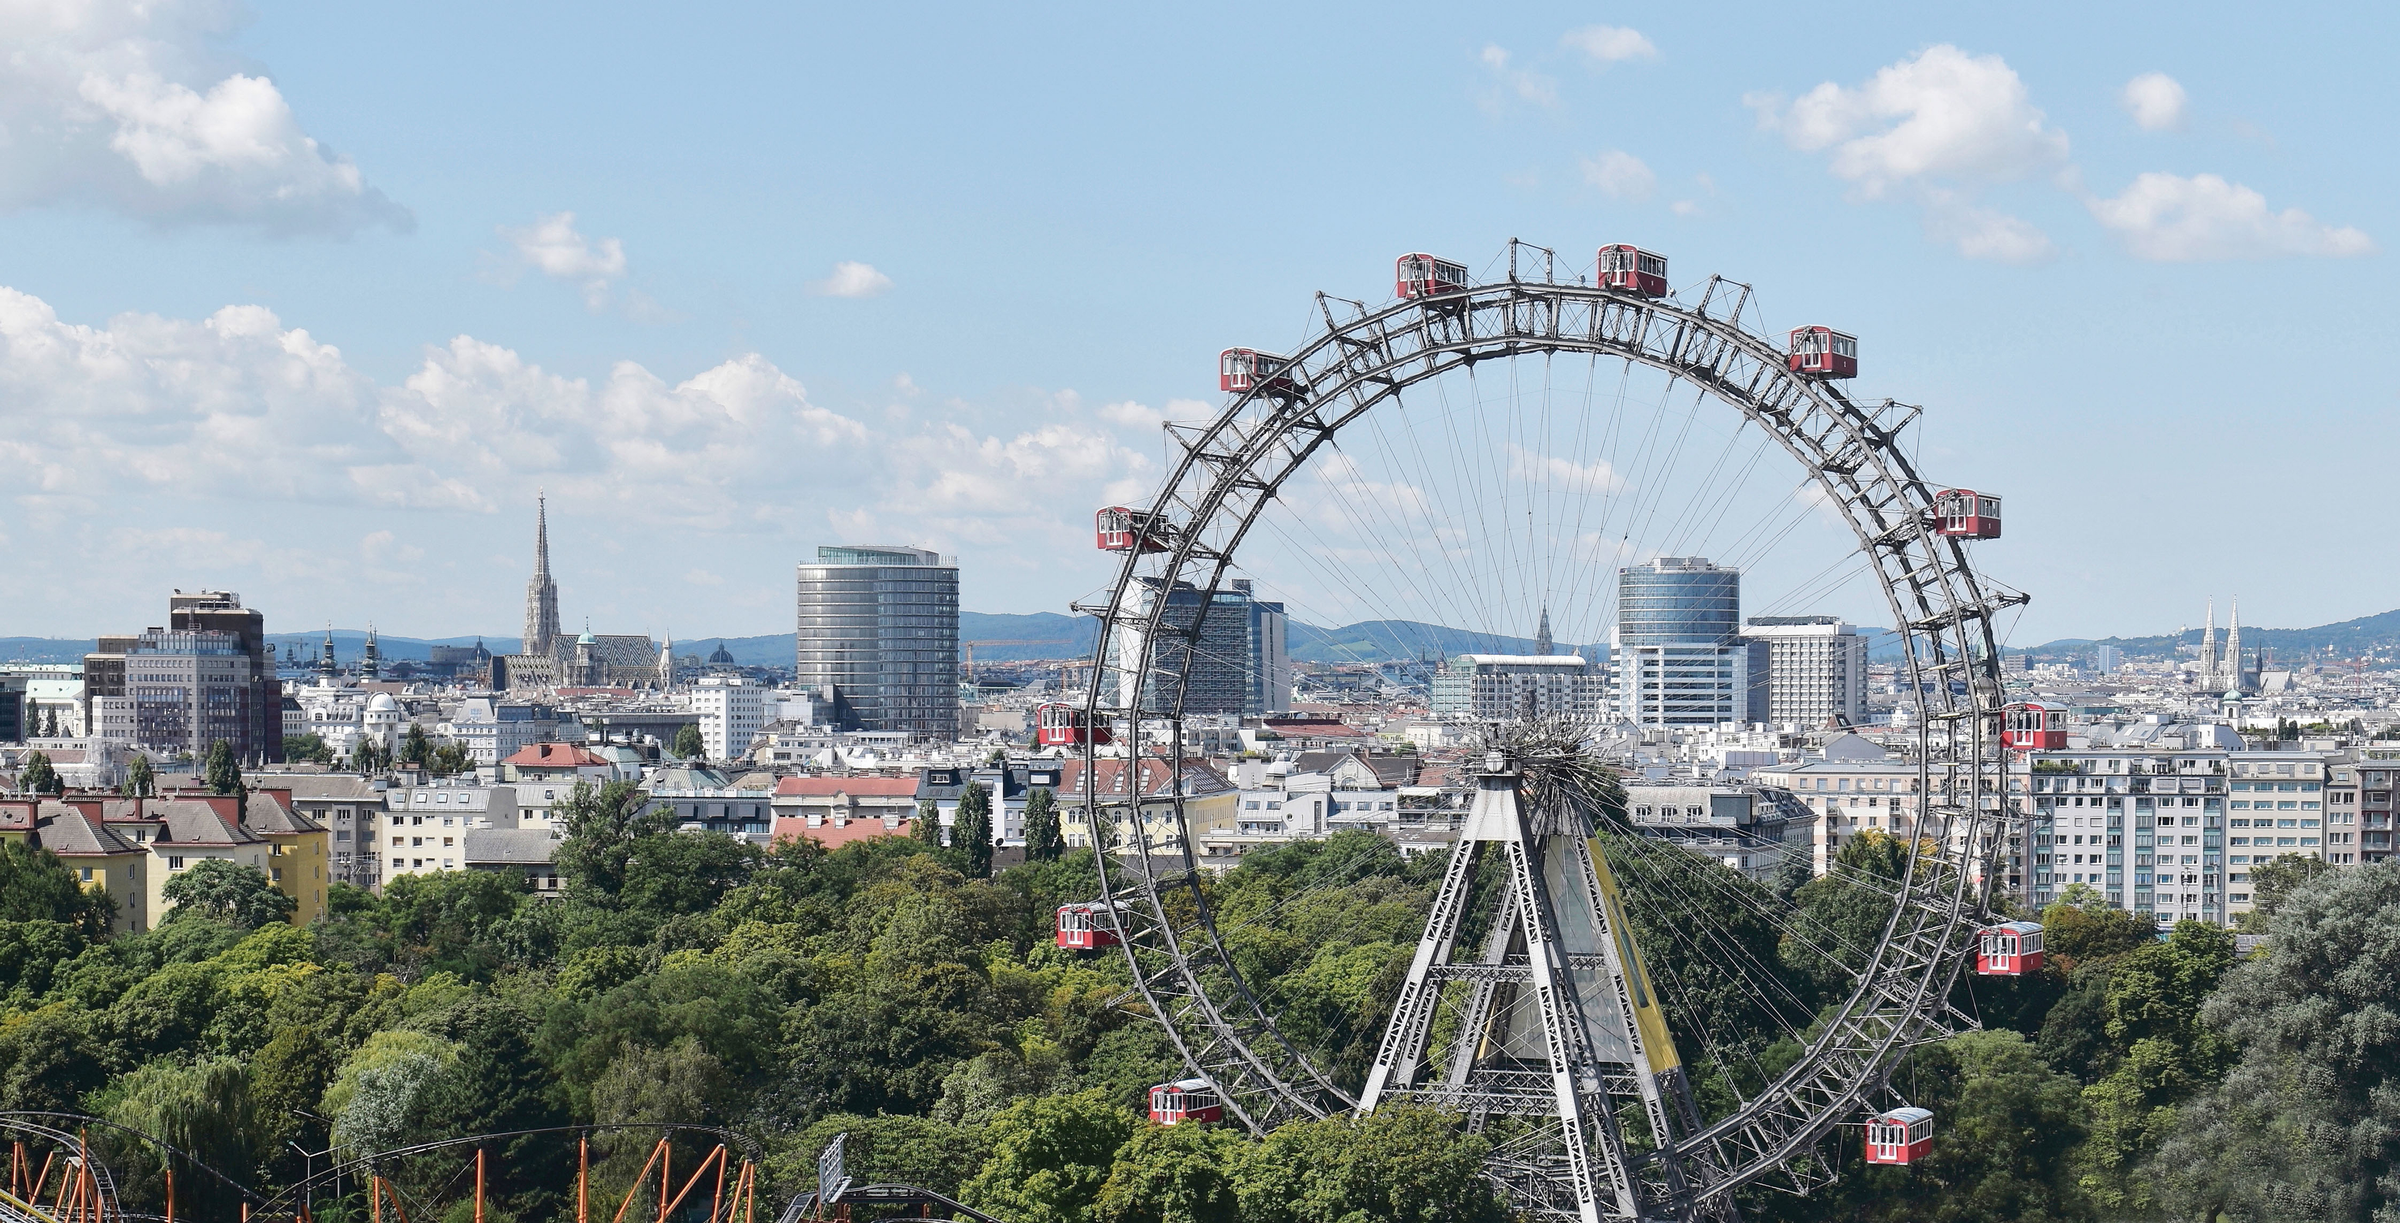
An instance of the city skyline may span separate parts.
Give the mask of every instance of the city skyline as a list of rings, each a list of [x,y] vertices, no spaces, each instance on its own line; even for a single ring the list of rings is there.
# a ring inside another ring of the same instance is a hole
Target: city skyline
[[[2153,577],[2129,584],[2084,558],[2092,532],[2151,512],[2135,482],[2091,479],[2056,449],[2133,454],[2223,488],[2259,469],[2308,470],[2329,518],[2362,495],[2392,437],[2378,387],[2338,357],[2392,321],[2370,285],[2393,229],[2386,168],[2346,155],[2391,120],[2347,109],[2318,82],[2376,39],[2261,58],[2301,31],[2088,15],[2071,45],[2043,35],[2044,21],[1907,11],[1829,24],[1771,11],[1734,29],[1683,14],[1409,12],[1379,25],[1309,15],[1258,62],[1228,67],[1182,16],[957,24],[917,38],[905,63],[830,55],[790,82],[742,50],[729,74],[774,94],[791,123],[773,126],[675,65],[646,118],[550,62],[479,73],[487,49],[455,49],[432,79],[397,79],[387,65],[442,23],[267,5],[244,25],[170,6],[17,36],[109,80],[147,66],[260,141],[251,162],[127,98],[21,171],[0,223],[13,241],[0,359],[13,449],[32,473],[0,527],[0,560],[57,595],[12,617],[13,632],[70,635],[110,624],[147,576],[244,590],[292,624],[319,624],[363,603],[393,632],[511,624],[523,562],[516,522],[542,484],[559,512],[560,596],[608,623],[665,634],[700,594],[731,636],[780,628],[784,573],[822,544],[897,540],[961,556],[965,604],[998,612],[1052,611],[1105,581],[1107,563],[1081,542],[1093,507],[1141,499],[1163,473],[1156,421],[1205,413],[1216,349],[1295,335],[1313,290],[1373,298],[1395,253],[1432,246],[1483,270],[1510,234],[1576,250],[1634,236],[1671,254],[1679,287],[1716,270],[1754,283],[1767,325],[1830,319],[1862,336],[1861,392],[1928,405],[1916,436],[1927,475],[2008,493],[2012,532],[1982,563],[2035,595],[2017,641],[2157,630],[2226,579],[2220,558],[2271,548],[2287,564],[2349,573],[2342,538],[2238,513],[2143,537]],[[1442,175],[1395,174],[1383,140],[1333,147],[1327,173],[1265,202],[1203,149],[1221,131],[1276,131],[1297,96],[1357,96],[1447,164]],[[541,35],[607,63],[634,45],[881,46],[895,17],[726,11],[671,30],[638,13]],[[2251,596],[2255,624],[2314,625],[2400,607],[2400,587],[2286,582]],[[2291,299],[2363,302],[2333,327],[2256,321],[2241,285],[2263,282]],[[62,114],[81,77],[27,81],[22,114]],[[844,105],[879,70],[902,82],[909,105],[866,112]],[[1030,83],[996,65],[1077,56],[1091,71]],[[2259,338],[2256,360],[2228,360],[2229,327]],[[578,100],[527,118],[532,95]],[[764,178],[727,177],[734,150]],[[1262,594],[1315,602],[1262,576]],[[1825,609],[1875,624],[1873,606]],[[77,563],[107,554],[123,577]]]

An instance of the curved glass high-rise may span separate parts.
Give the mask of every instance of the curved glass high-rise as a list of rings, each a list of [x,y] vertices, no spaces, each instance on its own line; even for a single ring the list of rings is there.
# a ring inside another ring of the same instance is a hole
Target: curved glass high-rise
[[[1740,635],[1740,573],[1697,557],[1665,557],[1619,569],[1618,623],[1612,633],[1611,663],[1618,716],[1634,723],[1652,725],[1710,725],[1761,721],[1766,717],[1768,672],[1763,646],[1745,642]]]
[[[1623,646],[1702,645],[1718,646],[1732,644],[1739,636],[1740,572],[1716,566],[1704,558],[1666,557],[1619,569],[1618,640]]]
[[[937,739],[955,738],[959,725],[959,593],[956,560],[926,550],[906,547],[828,546],[818,548],[817,563],[798,566],[797,682],[824,695],[830,687],[835,724],[855,729],[905,732]]]

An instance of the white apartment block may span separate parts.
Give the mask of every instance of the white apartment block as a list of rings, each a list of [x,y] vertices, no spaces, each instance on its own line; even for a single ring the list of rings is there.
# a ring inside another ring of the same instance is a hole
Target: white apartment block
[[[699,725],[707,759],[720,761],[731,760],[746,754],[754,737],[767,722],[769,690],[765,686],[734,676],[710,676],[702,678],[689,693],[690,708],[700,716]]]
[[[1860,725],[1865,719],[1868,690],[1868,641],[1855,627],[1832,615],[1751,617],[1741,635],[1768,647],[1768,681],[1767,722],[1818,726],[1837,718],[1846,725]]]
[[[402,875],[465,869],[465,838],[469,828],[515,830],[521,825],[516,786],[429,785],[388,789],[380,828],[373,830],[375,851],[387,865],[382,873],[385,882]],[[534,825],[546,829],[546,819]]]
[[[2012,791],[2025,790],[2034,865],[2030,897],[2036,906],[2051,903],[2077,884],[2099,891],[2109,903],[2168,922],[2186,918],[2229,923],[2253,907],[2252,868],[2288,854],[2329,861],[2328,781],[2341,764],[2327,752],[2248,751],[2230,726],[2147,722],[2094,732],[2092,746],[2031,753],[2030,774],[2012,778]]]
[[[1672,644],[1616,645],[1611,651],[1616,716],[1639,725],[1703,726],[1765,722],[1768,704],[1768,646],[1763,643],[1738,643],[1727,645]]]
[[[1437,715],[1464,715],[1481,721],[1528,717],[1600,718],[1604,711],[1606,694],[1605,677],[1594,673],[1580,655],[1507,655],[1470,653],[1454,657],[1431,680],[1431,711]]]

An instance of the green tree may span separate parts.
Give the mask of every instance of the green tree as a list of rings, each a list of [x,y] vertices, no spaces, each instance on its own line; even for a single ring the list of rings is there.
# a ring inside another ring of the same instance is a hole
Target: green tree
[[[455,742],[444,742],[436,747],[427,763],[428,770],[436,775],[445,777],[473,771],[476,766],[467,747]]]
[[[2284,853],[2270,862],[2262,862],[2251,869],[2254,909],[2243,918],[2242,928],[2245,932],[2260,933],[2268,929],[2272,919],[2290,893],[2318,876],[2333,870],[2333,866],[2317,858]]]
[[[960,1189],[961,1201],[1018,1223],[1085,1223],[1115,1165],[1118,1151],[1132,1136],[1138,1123],[1131,1112],[1109,1101],[1103,1091],[1089,1090],[1070,1095],[1037,1097],[1021,1101],[999,1115],[988,1129],[994,1150],[979,1172]]]
[[[334,756],[330,747],[320,735],[313,733],[283,736],[283,759],[288,762],[309,762],[327,766],[334,762]]]
[[[705,743],[699,727],[695,724],[685,724],[678,729],[674,737],[672,751],[675,756],[688,760],[701,758],[705,752]]]
[[[2155,942],[2157,931],[2153,918],[2111,906],[2096,892],[2087,887],[2080,893],[2073,891],[2041,912],[2044,958],[2059,957],[2063,969],[2071,972],[2077,965],[2123,954]]]
[[[1065,845],[1060,816],[1053,791],[1045,787],[1035,789],[1028,795],[1024,811],[1024,831],[1027,861],[1032,862],[1054,862],[1065,852]]]
[[[137,1068],[113,1086],[114,1103],[108,1110],[109,1121],[151,1135],[219,1169],[248,1170],[257,1158],[258,1120],[252,1105],[248,1077],[240,1061],[217,1056],[186,1065],[158,1062]],[[234,1191],[212,1178],[192,1175],[187,1168],[176,1186],[177,1209],[202,1218],[232,1215],[238,1200]],[[156,1206],[164,1203],[163,1170],[154,1150],[135,1145],[129,1151],[138,1198]]]
[[[2180,921],[2166,941],[2150,943],[2114,961],[2107,979],[2104,1028],[2116,1068],[2083,1092],[2094,1114],[2090,1136],[2079,1152],[2082,1186],[2106,1215],[2150,1212],[2158,1202],[2159,1181],[2145,1165],[2177,1121],[2177,1107],[2218,1080],[2229,1064],[2234,1049],[2222,1034],[2200,1023],[2201,1005],[2233,963],[2233,934],[2208,922]]]
[[[427,733],[421,723],[411,721],[403,737],[399,755],[402,762],[421,767],[429,762],[433,753],[433,746]]]
[[[1221,1127],[1198,1125],[1144,1126],[1119,1151],[1091,1212],[1094,1223],[1240,1223],[1236,1178],[1247,1154],[1246,1144],[1234,1133]]]
[[[761,859],[759,850],[724,832],[658,832],[637,837],[627,862],[622,897],[628,906],[664,919],[678,915],[697,915],[712,912],[729,892],[744,883]]]
[[[23,790],[35,794],[59,795],[63,793],[63,782],[46,753],[36,750],[27,753],[21,766],[19,784]]]
[[[243,781],[238,760],[231,744],[224,740],[216,740],[207,753],[204,769],[204,780],[212,795],[238,795],[243,793]]]
[[[953,831],[953,845],[963,851],[966,876],[978,879],[990,877],[993,854],[993,835],[990,792],[979,783],[969,782],[958,803]]]
[[[122,794],[127,797],[147,797],[155,793],[155,772],[147,755],[135,755],[128,767],[127,776],[121,788]]]
[[[2400,861],[2337,870],[2299,884],[2283,897],[2265,949],[2234,966],[2202,1010],[2206,1027],[2242,1048],[2240,1058],[2221,1085],[2189,1104],[2152,1164],[2164,1204],[2181,1218],[2383,1220],[2400,1217],[2400,938]]]
[[[632,782],[610,781],[596,788],[580,780],[569,795],[554,807],[554,819],[563,827],[564,837],[554,851],[554,861],[570,895],[591,904],[613,905],[625,888],[637,838],[670,830],[671,811],[644,812],[648,797]]]
[[[57,710],[54,708],[45,711],[43,737],[54,739],[60,737],[60,727]]]
[[[1380,1109],[1361,1120],[1342,1117],[1287,1124],[1274,1131],[1245,1163],[1237,1187],[1244,1219],[1261,1223],[1498,1223],[1508,1217],[1481,1172],[1488,1145],[1481,1136],[1465,1133],[1454,1115],[1405,1105]]]
[[[914,839],[926,845],[937,846],[941,845],[941,834],[938,803],[932,797],[926,797],[917,804],[911,830]]]
[[[167,920],[207,919],[227,922],[242,929],[256,929],[271,922],[286,921],[298,906],[294,898],[277,889],[259,869],[225,859],[202,858],[166,882],[161,893],[174,907]]]
[[[1969,1032],[1911,1052],[1894,1074],[1892,1083],[1935,1114],[1932,1157],[1909,1169],[1866,1166],[1854,1155],[1849,1162],[1855,1178],[1828,1194],[1821,1207],[1828,1217],[1851,1217],[1895,1223],[1980,1223],[1985,1220],[2061,1220],[2089,1218],[2089,1207],[2075,1182],[2069,1157],[2088,1125],[2088,1111],[2074,1080],[2046,1066],[2023,1036],[2013,1031]]]
[[[77,928],[88,937],[104,936],[114,912],[114,902],[103,893],[85,890],[75,872],[50,851],[29,844],[23,840],[0,841],[0,922],[55,922]]]
[[[1865,965],[1865,957],[1878,945],[1893,910],[1895,885],[1907,868],[1913,843],[1871,830],[1860,833],[1842,846],[1835,858],[1835,869],[1799,888],[1794,897],[1796,909],[1780,947],[1783,962],[1810,985],[1817,1000],[1846,995]]]

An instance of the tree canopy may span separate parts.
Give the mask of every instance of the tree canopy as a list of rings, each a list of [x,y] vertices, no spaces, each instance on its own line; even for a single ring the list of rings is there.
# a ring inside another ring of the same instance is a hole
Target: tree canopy
[[[163,897],[174,905],[169,919],[201,919],[222,921],[247,930],[287,920],[297,907],[297,900],[275,887],[259,869],[223,858],[203,857],[170,878],[162,888]]]

